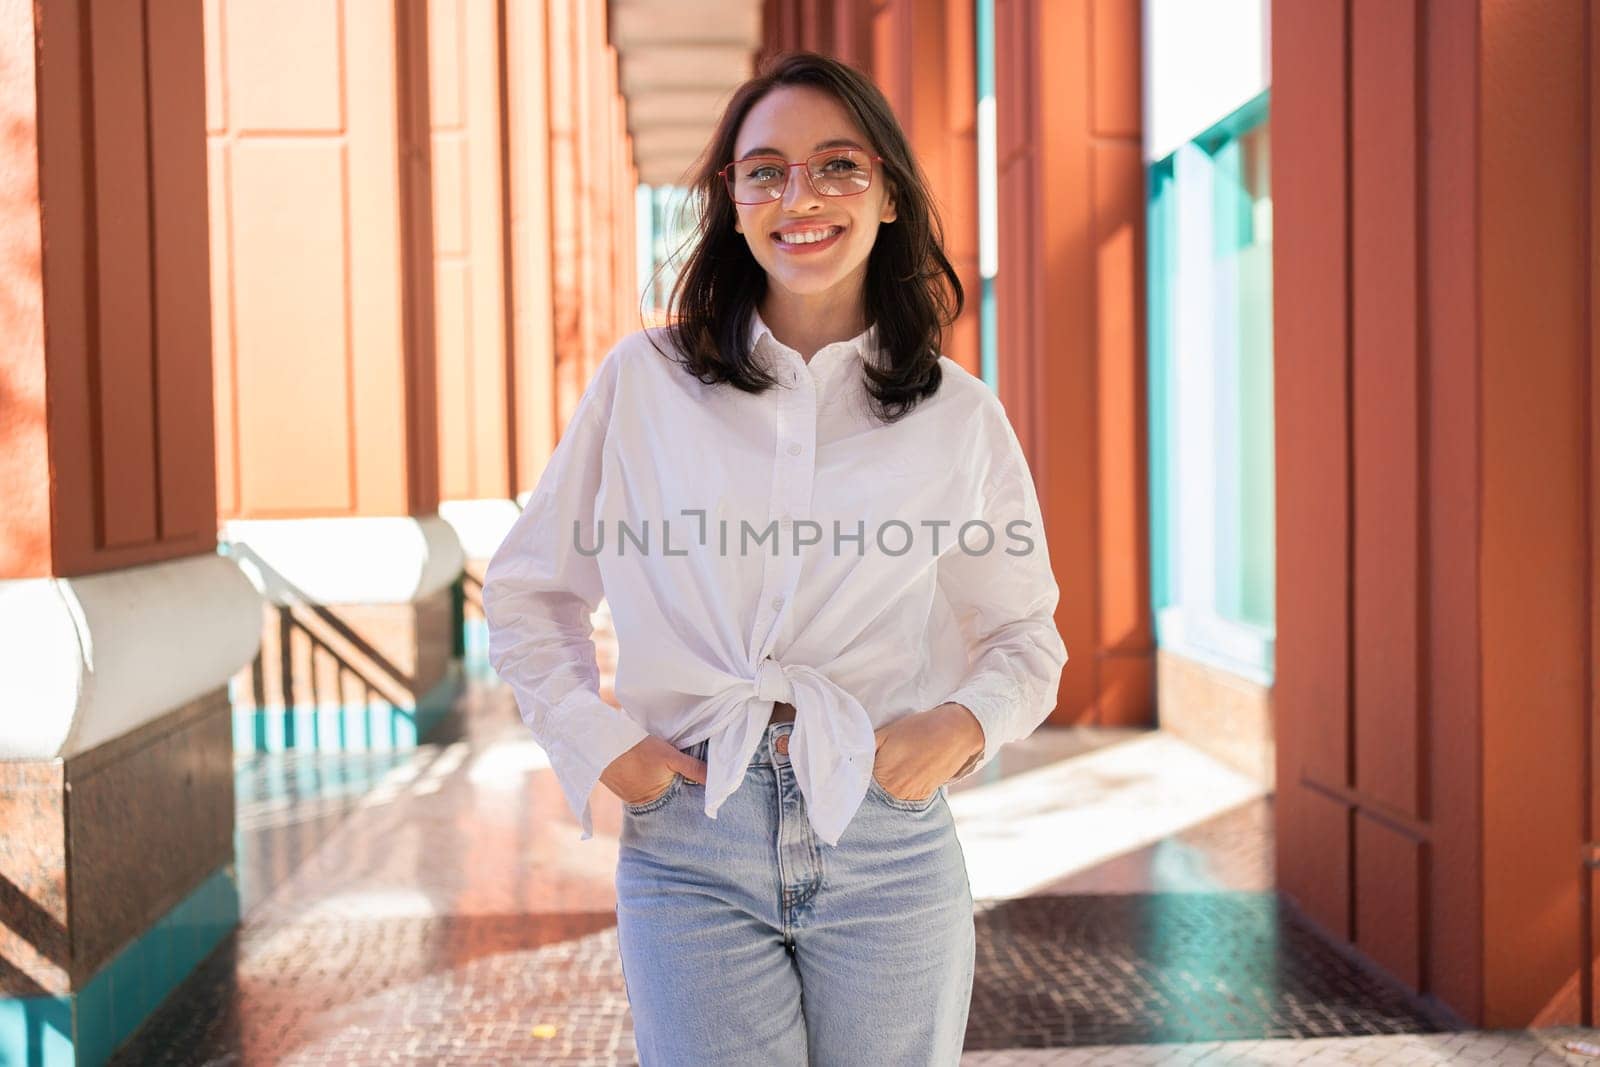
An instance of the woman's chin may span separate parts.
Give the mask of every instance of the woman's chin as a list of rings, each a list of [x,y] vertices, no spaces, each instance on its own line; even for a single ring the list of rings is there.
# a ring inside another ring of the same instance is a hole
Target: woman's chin
[[[837,291],[839,286],[848,276],[848,272],[808,270],[787,265],[780,265],[767,271],[769,281],[794,296],[815,297]]]

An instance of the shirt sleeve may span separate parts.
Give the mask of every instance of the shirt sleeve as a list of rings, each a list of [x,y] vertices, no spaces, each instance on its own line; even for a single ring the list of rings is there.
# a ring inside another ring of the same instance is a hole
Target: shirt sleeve
[[[618,372],[618,349],[612,349],[591,381],[522,512],[486,567],[482,593],[491,665],[513,691],[520,715],[548,756],[568,804],[581,825],[580,841],[593,837],[590,796],[605,767],[649,733],[601,698],[591,616],[604,596],[597,559],[578,550],[595,546],[594,508],[601,476],[602,454]]]
[[[995,536],[988,552],[968,552],[960,540],[939,559],[938,584],[953,608],[970,651],[971,665],[963,682],[944,699],[967,707],[979,721],[985,738],[983,749],[952,777],[951,782],[964,778],[988,764],[1005,744],[1029,736],[1055,707],[1061,678],[1068,654],[1053,617],[1060,595],[1051,565],[1035,486],[1019,442],[1001,407],[995,459],[984,479],[982,517]],[[974,528],[964,542],[974,550],[982,546],[987,536]]]

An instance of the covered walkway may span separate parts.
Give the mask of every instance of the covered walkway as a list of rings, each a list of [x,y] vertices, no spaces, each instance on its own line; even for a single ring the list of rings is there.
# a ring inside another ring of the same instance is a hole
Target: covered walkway
[[[596,840],[583,843],[509,695],[482,670],[483,620],[471,616],[485,564],[539,481],[599,363],[620,335],[662,318],[683,188],[728,91],[777,50],[812,47],[857,64],[885,92],[946,212],[945,244],[970,300],[941,349],[996,389],[1030,462],[1063,595],[1056,618],[1073,657],[1047,724],[950,797],[978,902],[979,966],[966,1047],[974,1062],[1563,1062],[1566,1029],[1469,1034],[1464,1026],[1544,1027],[1596,1018],[1600,951],[1600,329],[1600,8],[1590,3],[1108,0],[217,0],[171,3],[0,2],[0,227],[7,235],[0,296],[0,796],[0,1064],[629,1063],[633,1056],[611,897],[620,806],[601,794]]]
[[[238,761],[241,926],[116,1057],[118,1064],[628,1064],[636,1062],[615,937],[613,877],[621,810],[615,799],[596,797],[596,839],[581,846],[553,775],[517,715],[507,688],[482,678],[470,681],[443,724],[415,752],[326,754],[263,753]],[[1441,1025],[1402,991],[1340,953],[1272,892],[1271,800],[1257,783],[1161,731],[1084,728],[1044,732],[1004,753],[993,773],[951,791],[978,903],[979,954],[966,1058],[976,1064],[1229,1061],[1229,1049],[1257,1058],[1275,1049],[1294,1062],[1380,1062],[1320,1059],[1323,1038],[1340,1038],[1339,1056],[1370,1046],[1356,1035],[1425,1035]]]

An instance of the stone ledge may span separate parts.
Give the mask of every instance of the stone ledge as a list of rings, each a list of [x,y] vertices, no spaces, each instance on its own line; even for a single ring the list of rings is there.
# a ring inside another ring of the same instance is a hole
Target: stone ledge
[[[80,755],[164,715],[215,689],[255,656],[260,644],[260,598],[235,562],[213,553],[79,577],[0,580],[0,632],[7,636],[0,648],[0,705],[28,711],[0,718],[0,760],[39,760]]]

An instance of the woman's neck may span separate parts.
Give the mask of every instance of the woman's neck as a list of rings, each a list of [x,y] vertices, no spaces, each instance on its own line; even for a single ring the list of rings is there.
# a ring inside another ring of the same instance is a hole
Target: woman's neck
[[[798,295],[770,288],[759,304],[761,318],[779,342],[796,351],[808,363],[814,354],[828,344],[850,340],[866,329],[865,313],[861,298],[845,300],[830,292],[810,296]]]

